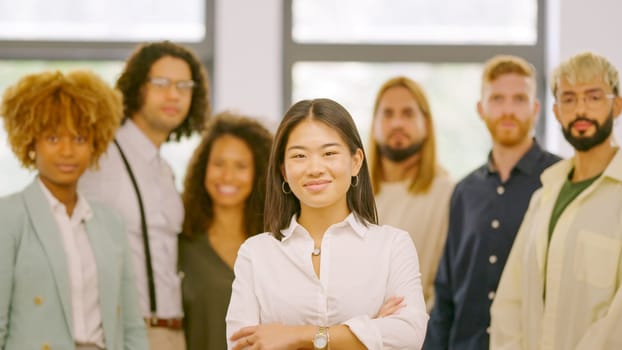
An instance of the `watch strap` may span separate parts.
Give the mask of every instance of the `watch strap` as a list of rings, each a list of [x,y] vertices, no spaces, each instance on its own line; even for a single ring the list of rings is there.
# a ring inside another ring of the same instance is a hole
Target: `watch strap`
[[[329,349],[329,336],[328,327],[323,326],[319,326],[317,331],[314,337],[313,342],[314,350],[325,350]],[[316,344],[315,340],[320,337],[324,338],[326,342],[324,346],[320,347],[316,346]]]

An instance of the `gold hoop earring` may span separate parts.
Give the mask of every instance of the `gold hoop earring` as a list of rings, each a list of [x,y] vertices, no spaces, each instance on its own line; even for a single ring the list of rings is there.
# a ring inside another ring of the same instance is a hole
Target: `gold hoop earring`
[[[291,187],[289,187],[288,183],[284,181],[282,183],[281,189],[282,187],[282,192],[285,194],[290,194],[291,192]],[[287,191],[286,188],[286,184],[289,189]]]
[[[357,174],[356,176],[352,176],[351,182],[351,186],[353,187],[357,187],[359,183],[359,178]]]
[[[35,160],[36,156],[36,152],[34,150],[30,150],[28,153],[28,158],[33,161]]]

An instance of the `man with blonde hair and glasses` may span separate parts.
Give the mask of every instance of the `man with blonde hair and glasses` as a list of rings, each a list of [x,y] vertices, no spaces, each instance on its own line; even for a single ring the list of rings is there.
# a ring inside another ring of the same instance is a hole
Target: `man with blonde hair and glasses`
[[[544,172],[542,176],[543,188],[534,194],[503,274],[497,296],[492,308],[492,326],[491,349],[622,349],[622,333],[619,328],[622,317],[622,293],[620,287],[622,276],[622,155],[613,144],[612,135],[613,120],[622,112],[622,99],[619,95],[619,81],[617,69],[604,57],[589,52],[576,55],[561,63],[554,72],[552,80],[552,91],[555,98],[554,112],[566,139],[574,148],[574,157],[559,163]]]
[[[165,41],[140,45],[126,62],[125,69],[116,83],[123,96],[124,119],[114,141],[101,161],[99,170],[87,172],[80,180],[80,190],[90,199],[106,204],[120,212],[126,223],[129,241],[132,252],[141,309],[145,319],[151,349],[181,350],[185,348],[180,281],[177,271],[178,235],[181,231],[184,214],[183,204],[175,185],[170,165],[160,156],[160,148],[166,141],[179,139],[202,129],[209,112],[208,87],[207,76],[200,62],[191,51],[180,45]]]
[[[477,105],[478,113],[486,125],[492,138],[492,149],[487,162],[467,176],[457,184],[451,198],[449,226],[445,248],[439,266],[435,282],[436,301],[430,316],[424,349],[473,349],[484,350],[489,348],[489,309],[495,295],[500,276],[532,193],[541,186],[539,177],[543,170],[560,159],[541,149],[532,136],[532,130],[539,113],[539,103],[536,97],[535,70],[531,64],[516,56],[495,56],[485,64],[482,79],[481,98]]]
[[[453,186],[453,182],[442,167],[437,164],[434,125],[429,103],[421,86],[407,77],[399,76],[390,79],[381,86],[375,100],[368,156],[380,223],[394,226],[409,232],[418,250],[423,291],[428,312],[433,304],[433,281],[446,236],[449,210],[449,200]]]

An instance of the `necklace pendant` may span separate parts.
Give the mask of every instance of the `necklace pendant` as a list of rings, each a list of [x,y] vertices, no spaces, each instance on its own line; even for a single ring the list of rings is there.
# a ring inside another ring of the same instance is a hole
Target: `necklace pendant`
[[[312,255],[315,256],[320,256],[321,252],[321,248],[314,248],[312,252]]]

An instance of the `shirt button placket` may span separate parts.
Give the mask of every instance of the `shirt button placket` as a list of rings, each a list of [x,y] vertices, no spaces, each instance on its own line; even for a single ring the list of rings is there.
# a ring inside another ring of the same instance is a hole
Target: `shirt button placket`
[[[324,324],[328,324],[328,313],[327,300],[327,296],[326,289],[322,286],[320,286],[321,290],[321,291],[319,295],[320,301],[319,299],[320,308],[318,309],[322,311],[321,319],[322,318]]]

